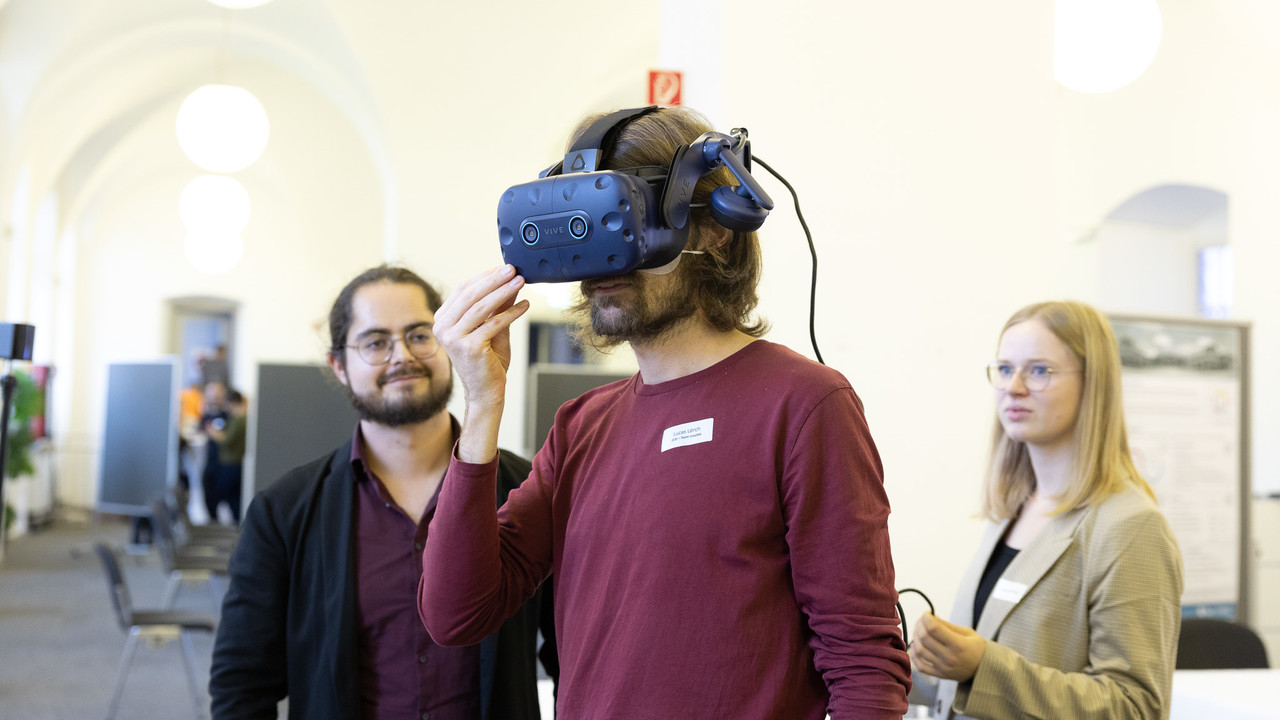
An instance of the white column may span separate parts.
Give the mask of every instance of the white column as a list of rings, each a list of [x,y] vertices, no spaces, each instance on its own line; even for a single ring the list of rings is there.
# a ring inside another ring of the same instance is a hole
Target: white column
[[[8,243],[7,291],[5,295],[4,320],[11,322],[19,322],[26,319],[27,308],[29,223],[30,197],[30,171],[23,169],[15,186],[9,216],[9,224],[4,230],[4,236]]]

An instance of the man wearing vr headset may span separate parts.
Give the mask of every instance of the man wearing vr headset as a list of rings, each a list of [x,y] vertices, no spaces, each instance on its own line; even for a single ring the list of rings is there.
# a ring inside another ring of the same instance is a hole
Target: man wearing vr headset
[[[589,392],[563,405],[527,479],[494,514],[497,437],[511,352],[508,327],[529,308],[517,295],[525,280],[508,264],[466,281],[436,314],[436,332],[455,364],[467,401],[466,419],[443,485],[419,587],[419,611],[431,635],[441,644],[467,644],[487,635],[553,572],[562,674],[557,704],[558,718],[761,720],[773,718],[900,718],[907,708],[909,663],[898,631],[881,464],[856,394],[841,374],[760,338],[767,326],[753,317],[762,260],[755,232],[727,230],[708,215],[711,192],[735,179],[723,168],[701,178],[692,196],[692,229],[684,252],[662,267],[582,280],[576,314],[586,340],[605,347],[630,342],[641,370],[637,376]],[[618,169],[668,165],[676,152],[710,129],[703,117],[675,107],[628,118],[611,148],[602,147],[603,167]],[[587,121],[577,134],[594,132]]]

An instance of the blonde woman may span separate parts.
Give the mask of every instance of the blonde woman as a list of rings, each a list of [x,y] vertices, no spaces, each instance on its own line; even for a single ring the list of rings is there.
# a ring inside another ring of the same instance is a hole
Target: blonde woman
[[[910,654],[917,671],[940,678],[934,710],[938,718],[1167,718],[1179,627],[1183,573],[1179,549],[1150,487],[1138,474],[1130,457],[1121,400],[1120,362],[1115,338],[1102,314],[1079,302],[1049,302],[1027,306],[1013,315],[1002,330],[996,359],[987,369],[998,399],[993,452],[982,505],[990,524],[960,587],[950,623],[927,613],[917,622]]]

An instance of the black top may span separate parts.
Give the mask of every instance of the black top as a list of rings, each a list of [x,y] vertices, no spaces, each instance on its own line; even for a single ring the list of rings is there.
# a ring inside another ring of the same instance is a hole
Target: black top
[[[974,600],[973,625],[976,628],[982,612],[997,581],[1012,561],[1018,555],[1019,550],[1011,547],[1002,541],[998,544],[989,561],[984,571],[976,591]]]

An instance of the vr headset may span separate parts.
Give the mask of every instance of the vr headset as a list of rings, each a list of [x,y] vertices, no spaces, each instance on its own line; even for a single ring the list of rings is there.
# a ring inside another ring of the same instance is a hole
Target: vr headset
[[[716,188],[711,197],[709,211],[716,222],[733,231],[754,231],[760,227],[774,203],[750,173],[751,153],[746,129],[735,129],[728,135],[711,130],[677,151],[667,167],[650,166],[600,171],[600,165],[612,155],[619,135],[629,122],[659,109],[652,106],[615,112],[590,125],[560,162],[541,172],[538,180],[511,187],[502,194],[496,214],[503,261],[514,266],[527,283],[576,281],[662,267],[678,258],[689,237],[691,201],[696,183],[706,174],[724,165],[741,184]]]

